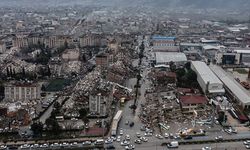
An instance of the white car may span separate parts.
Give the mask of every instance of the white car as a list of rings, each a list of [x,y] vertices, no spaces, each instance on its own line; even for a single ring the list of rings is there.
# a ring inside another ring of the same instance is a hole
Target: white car
[[[38,148],[39,146],[39,144],[35,144],[30,146],[32,148]]]
[[[126,140],[130,140],[130,135],[126,135],[125,138]]]
[[[134,142],[137,144],[141,144],[142,143],[140,139],[136,139]]]
[[[30,145],[26,144],[22,145],[19,147],[22,149],[26,149],[30,148]]]
[[[48,148],[49,147],[48,144],[45,143],[45,144],[40,145],[40,148]]]
[[[126,150],[130,150],[135,149],[135,146],[133,145],[129,145],[125,147]]]
[[[2,145],[1,144],[0,149],[3,150],[7,149],[7,146],[6,145]]]
[[[169,137],[169,134],[168,133],[164,133],[164,137],[167,138]]]
[[[210,147],[203,147],[202,150],[212,150],[212,148]]]
[[[124,130],[120,129],[120,135],[123,135],[123,131]]]
[[[143,135],[148,137],[154,135],[151,133],[146,133]]]
[[[156,134],[155,137],[159,139],[163,139],[163,136],[159,134]]]
[[[242,143],[245,145],[249,145],[250,144],[250,140],[247,140]]]
[[[125,140],[121,142],[121,146],[126,146],[130,144],[130,142],[129,142]]]
[[[138,132],[136,132],[136,135],[139,139],[141,136],[142,135]]]
[[[69,146],[69,144],[65,142],[64,142],[60,145],[65,147],[68,146]]]
[[[74,143],[70,143],[70,146],[74,147],[78,146],[78,143],[76,142],[72,142]]]
[[[141,137],[140,140],[144,142],[148,142],[148,139],[144,137]]]
[[[49,146],[53,147],[60,147],[60,144],[56,143],[54,143]]]
[[[217,136],[216,135],[215,140],[219,141],[223,140],[223,137],[221,136]]]

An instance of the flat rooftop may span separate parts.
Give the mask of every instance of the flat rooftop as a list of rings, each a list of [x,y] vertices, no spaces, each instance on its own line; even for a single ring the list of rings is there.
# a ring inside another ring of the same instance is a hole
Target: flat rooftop
[[[210,65],[210,68],[218,77],[231,92],[236,96],[239,101],[245,105],[250,105],[250,93],[235,80],[230,74],[225,71],[220,67],[216,65]]]
[[[180,62],[187,61],[187,58],[185,54],[184,53],[172,52],[155,52],[155,56],[156,62],[157,64],[162,63],[167,63],[172,61],[175,62]]]

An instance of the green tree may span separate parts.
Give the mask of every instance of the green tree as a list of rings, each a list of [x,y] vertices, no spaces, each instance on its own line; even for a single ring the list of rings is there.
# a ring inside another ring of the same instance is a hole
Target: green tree
[[[22,77],[25,78],[25,73],[26,75],[25,71],[25,68],[23,66],[22,71]]]
[[[51,75],[51,71],[49,65],[47,68],[47,76],[50,77]]]
[[[31,125],[31,129],[33,132],[34,136],[41,136],[42,134],[43,128],[43,124],[40,122],[35,122]]]
[[[11,76],[10,75],[9,67],[6,68],[7,77]]]
[[[176,66],[174,62],[172,60],[169,64],[170,66],[170,70],[173,72],[177,71],[176,70]]]
[[[41,88],[42,91],[46,91],[46,88],[44,84],[43,84]]]
[[[81,108],[79,111],[80,118],[83,119],[87,117],[88,111],[86,108]]]
[[[55,119],[51,118],[48,118],[45,122],[46,125],[48,130],[49,130],[55,134],[58,134],[60,130],[60,127],[58,123]]]

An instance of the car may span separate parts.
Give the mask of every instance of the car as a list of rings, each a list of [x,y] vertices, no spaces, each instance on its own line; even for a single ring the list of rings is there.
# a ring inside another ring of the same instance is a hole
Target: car
[[[1,145],[0,148],[0,150],[4,150],[8,148],[7,147],[6,145]]]
[[[49,146],[52,147],[60,147],[60,144],[58,143],[53,143]]]
[[[183,138],[186,140],[192,139],[192,137],[193,136],[189,135]]]
[[[134,122],[132,122],[128,125],[131,127],[135,126],[134,125]]]
[[[130,150],[131,149],[135,149],[135,145],[131,145],[133,144],[129,145]]]
[[[208,147],[202,147],[202,150],[212,150],[212,148],[207,146]]]
[[[86,145],[90,145],[91,143],[91,141],[85,141]]]
[[[120,129],[120,135],[123,135],[123,129]]]
[[[148,139],[144,137],[141,137],[140,140],[144,142],[148,142]]]
[[[69,146],[69,143],[63,142],[64,143],[60,144],[61,146],[65,147]]]
[[[112,136],[110,138],[112,141],[116,141],[117,138],[113,136]]]
[[[142,143],[140,139],[136,139],[134,142],[137,144],[141,144]]]
[[[135,146],[133,145],[129,145],[125,146],[125,148],[126,150],[130,150],[135,149]]]
[[[105,148],[108,149],[115,149],[114,145],[109,145]]]
[[[31,145],[30,148],[35,148],[33,149],[39,148],[39,144],[33,144],[35,145]]]
[[[155,137],[159,139],[163,139],[163,136],[159,134],[156,134]]]
[[[30,145],[26,144],[22,145],[19,147],[22,149],[26,149],[30,148]]]
[[[41,148],[48,148],[50,146],[48,144],[44,143],[45,144],[41,144],[40,147]]]
[[[127,134],[125,137],[126,140],[130,140],[130,135]]]
[[[151,133],[147,133],[147,132],[143,135],[147,137],[154,135]]]
[[[109,137],[106,141],[105,139],[105,144],[110,144],[114,141],[110,138]]]
[[[72,142],[74,143],[70,143],[70,146],[74,147],[78,146],[78,143],[76,142]]]
[[[141,126],[140,129],[142,131],[146,131],[146,128],[143,126]]]
[[[221,136],[216,136],[215,139],[217,141],[222,141],[223,139],[223,137]]]
[[[116,141],[119,142],[121,141],[121,136],[117,136]]]
[[[169,138],[169,134],[168,133],[164,133],[164,136],[165,138]]]
[[[171,133],[170,132],[169,137],[170,139],[174,139],[174,135]]]
[[[122,145],[120,146],[125,146],[129,145],[130,142],[129,142],[125,140],[120,143]]]
[[[247,140],[242,143],[245,145],[250,145],[250,140]]]
[[[225,132],[229,134],[232,134],[232,131],[229,129],[224,129]]]
[[[250,149],[250,145],[245,145],[246,149]]]
[[[125,125],[129,125],[129,121],[127,121],[126,120]]]
[[[142,135],[138,132],[136,132],[136,135],[139,139],[141,136]]]

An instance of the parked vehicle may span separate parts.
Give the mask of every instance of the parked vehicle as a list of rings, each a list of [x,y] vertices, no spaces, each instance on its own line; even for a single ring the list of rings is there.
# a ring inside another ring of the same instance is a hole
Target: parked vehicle
[[[178,141],[173,141],[168,144],[167,145],[168,148],[178,148],[179,144]]]

